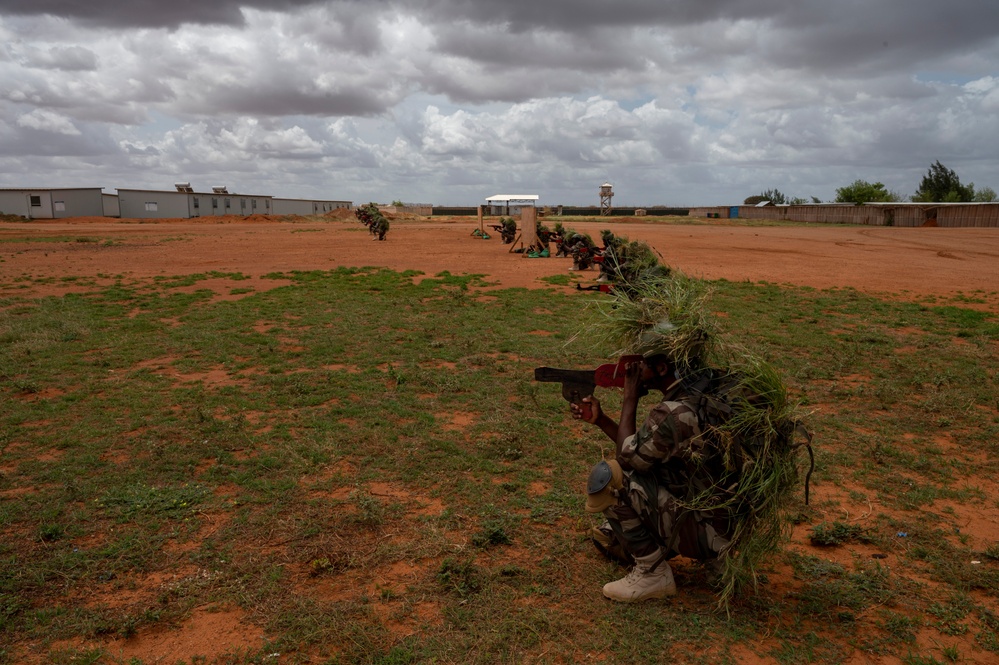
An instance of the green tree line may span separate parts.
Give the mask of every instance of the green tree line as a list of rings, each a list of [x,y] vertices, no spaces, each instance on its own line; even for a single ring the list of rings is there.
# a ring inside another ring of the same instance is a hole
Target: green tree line
[[[957,173],[937,160],[932,164],[910,200],[914,202],[996,202],[999,198],[991,187],[976,188],[974,183],[962,184]],[[834,202],[859,204],[877,202],[900,202],[906,200],[902,195],[888,189],[882,182],[870,182],[859,179],[848,185],[837,188]],[[801,198],[788,196],[775,188],[744,199],[744,205],[755,205],[764,201],[769,201],[776,205],[798,205],[810,202]],[[817,197],[811,196],[811,203],[822,203]]]

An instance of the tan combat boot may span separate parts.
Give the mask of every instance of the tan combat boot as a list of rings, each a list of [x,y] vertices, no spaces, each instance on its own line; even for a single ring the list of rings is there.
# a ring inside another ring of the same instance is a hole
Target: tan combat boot
[[[635,558],[635,565],[625,578],[608,583],[603,588],[603,595],[612,600],[620,602],[636,602],[675,595],[676,587],[670,567],[662,557],[659,550],[649,556]]]

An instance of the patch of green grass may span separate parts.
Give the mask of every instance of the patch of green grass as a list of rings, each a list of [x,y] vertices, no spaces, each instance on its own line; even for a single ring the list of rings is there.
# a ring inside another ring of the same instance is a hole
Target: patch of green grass
[[[568,286],[573,282],[573,277],[568,274],[557,274],[555,275],[547,276],[539,278],[540,281],[557,286]]]
[[[934,602],[927,609],[927,613],[935,619],[934,625],[944,634],[951,635],[962,635],[968,632],[968,626],[964,621],[971,612],[974,606],[967,596],[958,593],[947,602]]]
[[[96,242],[96,239],[81,239],[75,236],[42,236],[27,235],[23,236],[8,236],[0,239],[0,243],[14,243],[18,244],[31,243],[56,243],[79,242]]]
[[[153,515],[182,518],[188,514],[211,493],[205,485],[186,483],[180,486],[151,486],[140,482],[111,489],[94,500],[95,505],[109,515],[121,520],[126,520],[140,515],[147,516]]]
[[[443,589],[456,594],[460,597],[465,597],[480,591],[483,586],[482,573],[474,564],[467,560],[458,560],[449,557],[442,562],[437,572],[437,582]]]
[[[871,538],[868,534],[866,529],[854,524],[848,524],[838,521],[830,523],[823,522],[812,528],[809,538],[812,545],[827,546],[839,545],[849,542],[858,542],[867,543],[871,542]]]
[[[725,329],[779,367],[809,414],[816,454],[811,503],[794,514],[817,545],[875,544],[891,554],[890,567],[865,557],[845,566],[802,554],[788,557],[794,578],[738,600],[730,617],[718,616],[699,567],[677,566],[680,599],[625,607],[604,602],[599,588],[624,572],[598,558],[587,541],[581,487],[592,464],[611,446],[604,436],[571,420],[557,386],[532,381],[535,366],[593,368],[612,353],[574,337],[588,316],[587,297],[564,289],[501,289],[476,298],[487,278],[441,273],[413,283],[417,273],[362,268],[268,274],[289,284],[264,292],[231,288],[239,300],[217,301],[209,289],[181,292],[209,279],[248,280],[240,273],[213,273],[143,280],[105,274],[101,281],[22,278],[24,284],[71,284],[74,295],[12,301],[0,311],[0,490],[18,499],[0,503],[0,644],[21,648],[50,634],[69,640],[121,636],[178,620],[197,603],[226,603],[253,613],[277,650],[319,653],[329,646],[343,662],[577,661],[594,654],[629,654],[629,660],[735,662],[739,645],[773,642],[778,662],[841,663],[853,649],[906,659],[914,632],[925,626],[999,654],[999,623],[985,605],[999,593],[995,543],[976,552],[966,534],[954,529],[963,512],[993,502],[978,480],[998,473],[995,318],[951,301],[944,305],[884,301],[846,289],[817,290],[721,281],[713,283],[712,309],[723,316]],[[114,587],[173,579],[127,607],[109,609]],[[621,408],[618,392],[599,393],[609,414]],[[391,621],[412,632],[402,639],[386,627]],[[325,587],[350,590],[332,600],[321,593]],[[571,286],[570,276],[547,281]]]

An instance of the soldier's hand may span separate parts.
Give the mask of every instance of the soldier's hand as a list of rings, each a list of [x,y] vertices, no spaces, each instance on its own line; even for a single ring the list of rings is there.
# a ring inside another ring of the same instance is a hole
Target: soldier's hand
[[[649,390],[642,384],[643,372],[645,365],[644,360],[628,363],[625,370],[624,395],[625,398],[638,398],[647,394]]]
[[[593,396],[588,396],[581,399],[580,404],[570,403],[570,409],[573,419],[582,420],[591,424],[595,424],[601,413],[600,403],[598,399]]]

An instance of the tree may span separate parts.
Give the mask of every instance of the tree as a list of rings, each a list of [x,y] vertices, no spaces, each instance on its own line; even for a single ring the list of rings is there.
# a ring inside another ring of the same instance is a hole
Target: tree
[[[788,203],[788,197],[777,189],[773,189],[762,192],[762,196],[776,205],[783,205]]]
[[[753,205],[765,201],[769,201],[776,205],[784,205],[789,203],[788,197],[776,189],[775,189],[765,191],[758,195],[749,197],[744,201],[744,205]]]
[[[960,179],[954,171],[944,166],[938,159],[931,167],[911,199],[916,202],[968,202],[973,200],[974,196],[973,186],[965,186],[960,183]]]
[[[860,204],[872,202],[895,202],[901,200],[898,195],[886,189],[885,185],[880,182],[871,183],[859,179],[850,185],[837,189],[836,203],[851,203]]]
[[[994,202],[999,200],[999,197],[991,187],[985,187],[974,192],[973,202]]]

